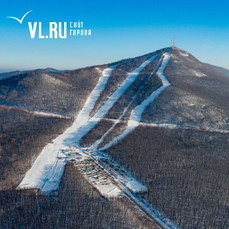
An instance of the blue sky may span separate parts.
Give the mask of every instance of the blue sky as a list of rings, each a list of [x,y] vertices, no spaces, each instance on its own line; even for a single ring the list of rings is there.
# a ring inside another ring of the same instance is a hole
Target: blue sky
[[[213,1],[177,0],[171,1],[140,0],[142,1],[131,0],[113,1],[93,0],[47,1],[10,0],[0,2],[0,70],[5,71],[18,69],[23,70],[51,67],[59,69],[74,69],[94,65],[108,63],[122,59],[142,55],[169,46],[175,33],[176,36],[176,45],[180,48],[192,54],[201,61],[224,67],[229,69],[229,1],[223,0]],[[35,39],[31,39],[29,31],[28,22],[42,22],[42,33],[46,35],[48,31],[49,22],[67,22],[68,28],[70,22],[79,20],[84,22],[84,29],[91,29],[93,35],[89,36],[69,36],[65,39],[39,39],[37,30]],[[34,10],[26,16],[22,24],[13,19],[5,18],[8,16],[13,16],[20,19],[28,10]]]

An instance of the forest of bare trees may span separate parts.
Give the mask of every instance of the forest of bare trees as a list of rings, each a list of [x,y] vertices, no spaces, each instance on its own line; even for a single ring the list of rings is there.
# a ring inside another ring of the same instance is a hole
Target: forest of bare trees
[[[228,138],[228,134],[181,130],[172,130],[165,128],[139,127],[125,138],[117,145],[106,151],[115,161],[119,163],[134,177],[139,181],[148,187],[148,192],[138,195],[148,200],[150,204],[165,216],[182,228],[229,228],[229,219],[228,197],[229,193],[228,187],[229,185],[228,180],[229,168],[228,163],[229,159],[228,152],[229,143]]]
[[[132,101],[130,107],[120,121],[99,146],[101,147],[123,132],[127,125],[131,110],[138,105],[162,84],[155,73],[148,79],[149,75],[156,67],[162,52],[170,50],[170,60],[165,70],[166,76],[171,84],[163,93],[147,106],[143,113],[140,125],[117,144],[106,151],[109,156],[137,180],[147,187],[147,191],[136,195],[180,228],[190,229],[195,228],[202,229],[229,228],[229,183],[228,179],[229,169],[228,162],[229,134],[222,130],[229,130],[228,107],[228,91],[229,79],[197,60],[192,56],[177,48],[160,50],[140,57],[123,60],[110,64],[80,69],[60,74],[48,74],[37,71],[26,72],[0,81],[0,217],[0,228],[154,228],[154,225],[143,216],[125,196],[115,199],[106,199],[99,194],[70,162],[67,163],[59,189],[46,196],[36,194],[37,190],[15,190],[18,184],[28,170],[32,165],[45,145],[64,132],[72,123],[101,76],[101,71],[111,65],[117,65],[111,74],[104,90],[100,95],[92,111],[91,116],[98,110],[123,81],[127,75],[153,54],[158,54],[157,58],[144,68],[138,77],[120,97],[114,105],[95,127],[84,136],[79,143],[83,147],[89,147],[109,130],[128,104]],[[149,123],[170,124],[174,125],[174,129],[150,126]],[[35,116],[32,111],[49,112],[60,116]]]
[[[55,195],[55,193],[50,196],[36,195],[28,191],[16,191],[14,190],[0,191],[0,227],[3,228],[105,228],[103,229],[112,228],[155,228],[152,223],[146,219],[132,207],[127,199],[123,197],[108,200],[100,196],[98,192],[90,185],[71,163],[68,163],[65,169],[64,175],[61,182],[60,189]]]

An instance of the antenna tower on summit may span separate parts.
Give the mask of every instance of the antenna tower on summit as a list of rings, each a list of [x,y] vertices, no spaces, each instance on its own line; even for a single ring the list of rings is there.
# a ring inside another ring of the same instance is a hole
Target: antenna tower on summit
[[[172,45],[172,49],[173,48],[177,47],[175,45],[175,36],[174,34],[174,38],[171,45]]]

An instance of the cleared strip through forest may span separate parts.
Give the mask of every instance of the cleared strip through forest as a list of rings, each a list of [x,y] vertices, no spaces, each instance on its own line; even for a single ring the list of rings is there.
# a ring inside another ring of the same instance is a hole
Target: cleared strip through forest
[[[62,115],[48,112],[36,110],[33,110],[25,107],[15,106],[0,105],[0,109],[1,108],[9,110],[13,110],[23,112],[31,115],[34,116],[49,117],[69,119],[71,119],[74,117]]]
[[[211,128],[206,127],[202,127],[190,125],[181,125],[169,123],[149,123],[139,122],[140,127],[141,126],[154,127],[166,128],[171,129],[179,129],[192,130],[205,132],[209,132],[220,133],[229,134],[229,131],[227,130]],[[115,123],[118,120],[116,119],[103,118],[102,120],[110,121]],[[127,123],[128,121],[123,120],[119,120],[119,123]]]
[[[44,192],[48,193],[59,187],[60,180],[63,174],[64,168],[67,161],[65,160],[59,162],[58,156],[61,155],[61,151],[67,147],[75,143],[67,141],[70,139],[76,134],[78,129],[82,125],[88,120],[90,112],[104,87],[109,77],[111,72],[115,66],[111,66],[111,67],[104,70],[101,77],[99,81],[87,100],[84,107],[79,114],[76,120],[71,127],[70,127],[62,134],[57,137],[53,142],[46,145],[32,166],[27,172],[22,180],[18,186],[18,189],[24,189],[35,188],[44,189]]]
[[[93,129],[98,122],[103,118],[105,117],[105,116],[115,103],[127,89],[137,78],[141,70],[147,66],[151,61],[155,59],[157,55],[156,55],[154,56],[153,56],[144,62],[137,68],[133,71],[129,73],[128,74],[127,78],[124,81],[115,91],[102,106],[94,116],[88,120],[89,121],[76,132],[78,133],[74,133],[74,141],[77,142],[92,129]]]
[[[29,170],[19,186],[19,188],[38,188],[42,191],[48,193],[58,188],[60,180],[63,174],[63,169],[67,160],[62,157],[62,159],[57,159],[61,157],[61,150],[63,150],[67,147],[71,147],[75,144],[103,118],[114,104],[127,89],[137,78],[141,70],[149,64],[156,56],[156,54],[141,64],[140,66],[130,73],[124,81],[108,99],[94,116],[88,120],[88,116],[102,90],[99,90],[99,93],[94,90],[79,115],[78,118],[70,128],[63,134],[54,140],[54,144],[50,144],[45,147],[30,170]],[[163,61],[160,60],[158,64],[162,63],[157,73],[161,80],[163,85],[152,93],[152,94],[139,105],[132,110],[127,129],[117,138],[112,141],[111,145],[116,143],[116,142],[124,137],[140,124],[141,115],[146,105],[153,101],[170,83],[167,80],[163,74],[164,69],[169,59],[169,54],[165,53],[163,56]],[[167,220],[163,220],[155,215],[143,202],[139,200],[118,180],[112,179],[127,197],[153,221],[161,228],[172,228]],[[93,99],[93,93],[97,95]],[[104,88],[105,82],[103,85],[100,89]],[[132,100],[126,109],[129,107],[133,100]],[[98,85],[102,85],[99,81]],[[83,117],[85,113],[86,117]],[[102,76],[106,77],[105,74]],[[137,92],[135,96],[136,98]]]
[[[160,65],[163,58],[161,57],[159,61],[158,62],[158,63],[153,71],[149,75],[145,80],[141,87],[140,87],[132,98],[128,105],[124,108],[123,113],[118,117],[120,118],[116,119],[114,123],[110,129],[99,139],[89,148],[92,150],[97,150],[98,147],[101,142],[102,144],[102,142],[107,135],[115,128],[117,124],[121,122],[121,120],[128,110],[129,108],[130,107],[137,96],[142,89],[144,85],[155,72],[156,70]]]
[[[169,60],[169,55],[170,54],[167,53],[163,54],[163,61],[158,71],[157,70],[157,74],[161,80],[163,85],[156,90],[146,99],[139,105],[135,107],[132,111],[127,125],[128,125],[124,132],[114,139],[109,143],[102,148],[101,150],[105,150],[111,147],[112,145],[117,144],[117,142],[121,140],[128,134],[136,128],[140,124],[141,118],[142,113],[147,105],[151,103],[160,93],[170,85],[169,81],[166,78],[163,73],[166,66]]]
[[[141,201],[131,192],[119,181],[114,179],[110,176],[109,176],[101,169],[100,164],[95,161],[97,160],[93,160],[94,165],[95,164],[102,174],[104,174],[111,182],[115,184],[116,187],[122,191],[124,195],[126,195],[128,199],[136,205],[149,219],[153,221],[153,223],[157,225],[158,227],[162,229],[173,228],[173,226],[171,225],[167,226],[169,225],[165,224],[169,222],[164,223],[160,218],[156,216],[154,212],[153,212]]]
[[[61,154],[61,150],[63,150],[67,147],[71,146],[76,145],[81,138],[89,131],[103,118],[118,99],[126,90],[136,79],[141,70],[149,64],[158,55],[154,55],[145,61],[137,68],[128,74],[127,78],[124,81],[109,98],[105,103],[100,109],[91,119],[87,120],[90,112],[103,89],[111,72],[115,66],[105,69],[98,83],[86,102],[82,110],[79,114],[78,117],[71,127],[68,128],[64,133],[60,135],[54,140],[52,144],[48,144],[45,146],[33,165],[27,173],[17,188],[37,188],[42,189],[44,186],[45,192],[51,192],[53,188],[58,189],[60,181],[66,161],[63,161],[60,167],[60,163],[57,163],[58,159],[58,155]],[[55,165],[58,165],[58,169],[62,172],[55,172],[56,176],[49,176],[53,174],[56,169]],[[51,181],[49,178],[51,177]],[[50,185],[48,184],[50,181]],[[86,117],[85,119],[84,114]]]

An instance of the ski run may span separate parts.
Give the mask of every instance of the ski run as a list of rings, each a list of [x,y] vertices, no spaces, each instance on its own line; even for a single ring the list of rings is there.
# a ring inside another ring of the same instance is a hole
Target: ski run
[[[136,206],[153,220],[156,219],[157,224],[163,228],[175,228],[167,219],[163,219],[152,209],[135,196],[133,193],[145,191],[146,187],[141,184],[132,177],[121,167],[114,162],[106,155],[97,150],[98,146],[103,140],[106,135],[119,123],[137,95],[141,88],[136,93],[128,105],[120,116],[108,131],[88,149],[80,148],[78,144],[82,137],[88,133],[92,129],[102,120],[117,101],[137,78],[142,69],[158,56],[155,55],[145,61],[138,67],[127,75],[126,79],[123,82],[91,118],[90,114],[93,109],[95,104],[106,85],[112,71],[117,65],[110,66],[103,71],[97,68],[102,74],[97,84],[86,101],[84,106],[78,115],[72,126],[50,143],[46,145],[30,169],[17,187],[17,189],[24,189],[37,188],[40,193],[49,193],[53,191],[58,190],[60,181],[63,175],[65,165],[68,160],[73,162],[76,167],[93,186],[104,196],[108,198],[122,195],[126,195]],[[150,74],[149,78],[158,69],[157,74],[163,85],[157,89],[146,99],[132,110],[127,124],[127,128],[116,138],[102,148],[101,150],[107,149],[119,141],[141,124],[141,117],[144,110],[163,90],[170,85],[163,73],[166,66],[169,60],[169,53],[164,53],[159,61],[157,66],[154,71]]]
[[[169,60],[169,54],[167,53],[163,54],[164,58],[160,68],[159,69],[157,73],[162,82],[163,85],[152,93],[152,94],[139,105],[132,110],[130,118],[128,122],[128,125],[124,132],[115,139],[109,143],[104,147],[100,150],[105,150],[109,148],[113,145],[115,144],[122,139],[128,134],[136,128],[140,123],[142,114],[147,105],[149,105],[164,89],[170,85],[170,84],[164,75],[163,72]]]
[[[65,164],[68,160],[64,160],[63,162],[59,163],[57,158],[61,150],[77,144],[81,138],[91,130],[106,114],[118,99],[126,90],[137,78],[140,71],[150,63],[157,56],[153,56],[141,64],[140,66],[130,73],[124,81],[99,110],[92,118],[89,118],[89,115],[95,104],[100,94],[103,90],[108,79],[111,73],[115,66],[105,69],[101,78],[95,88],[90,95],[85,104],[72,126],[66,130],[63,134],[57,137],[53,142],[46,145],[40,154],[31,168],[26,174],[18,188],[37,188],[41,190],[46,192],[48,191],[47,186],[50,187],[50,191],[58,189],[60,180],[63,174]],[[55,173],[57,166],[60,171],[61,172]],[[50,174],[57,174],[52,176],[50,181]]]
[[[22,181],[17,188],[37,188],[44,192],[50,192],[53,190],[57,190],[59,186],[60,180],[63,174],[65,165],[68,160],[61,160],[61,163],[58,158],[62,153],[62,149],[68,148],[68,144],[71,145],[76,143],[69,143],[66,141],[76,134],[77,136],[78,129],[86,123],[87,123],[91,111],[100,94],[103,90],[111,73],[115,66],[105,69],[98,83],[90,95],[85,104],[83,108],[80,112],[72,126],[66,130],[63,134],[57,137],[53,142],[45,146],[31,168],[26,174]]]

